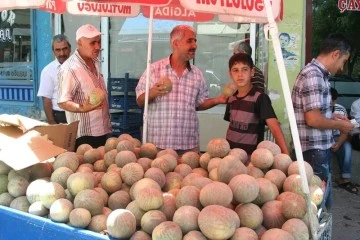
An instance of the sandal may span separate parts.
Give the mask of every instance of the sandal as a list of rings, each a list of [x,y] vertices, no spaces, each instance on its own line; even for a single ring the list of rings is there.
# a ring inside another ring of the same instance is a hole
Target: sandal
[[[338,184],[340,188],[342,188],[349,192],[354,194],[358,194],[358,189],[355,184],[354,184],[350,182],[346,182],[344,183]]]

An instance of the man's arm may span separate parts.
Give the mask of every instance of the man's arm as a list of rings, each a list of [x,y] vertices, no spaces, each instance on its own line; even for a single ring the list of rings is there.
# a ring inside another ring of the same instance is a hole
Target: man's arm
[[[56,124],[56,120],[55,122],[52,106],[52,100],[46,97],[42,97],[44,109],[47,119],[48,123],[51,124]]]
[[[77,113],[84,113],[89,112],[98,108],[101,108],[103,103],[104,102],[101,102],[95,105],[90,104],[89,102],[89,98],[88,98],[85,104],[82,104],[76,103],[72,101],[68,101],[60,103],[58,103],[59,107],[65,110],[66,111]]]
[[[353,127],[350,121],[346,120],[337,120],[329,119],[323,116],[320,111],[319,109],[314,109],[305,113],[305,120],[307,125],[311,127],[323,130],[328,129],[336,129],[341,131],[341,132],[346,134],[350,132],[353,128]]]
[[[266,119],[266,123],[270,130],[272,134],[275,139],[276,143],[280,148],[282,153],[289,155],[289,153],[284,136],[281,128],[276,118],[268,118],[270,119]]]
[[[220,95],[220,96],[213,98],[204,99],[206,100],[200,105],[196,108],[197,111],[206,110],[215,106],[219,104],[223,104],[227,103],[227,99],[229,98],[223,95]]]
[[[155,98],[159,96],[163,96],[169,93],[167,90],[166,86],[162,83],[156,83],[155,86],[149,89],[149,94],[148,99],[149,97],[149,102],[152,102]],[[136,99],[137,103],[140,107],[144,107],[145,103],[145,92],[144,92]]]

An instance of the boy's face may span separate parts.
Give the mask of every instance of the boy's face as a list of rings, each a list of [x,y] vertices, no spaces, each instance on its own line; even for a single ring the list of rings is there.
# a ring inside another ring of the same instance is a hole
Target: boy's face
[[[229,72],[230,77],[238,88],[246,87],[250,85],[251,83],[251,79],[254,75],[254,68],[251,68],[250,66],[240,62],[236,62],[231,68]]]

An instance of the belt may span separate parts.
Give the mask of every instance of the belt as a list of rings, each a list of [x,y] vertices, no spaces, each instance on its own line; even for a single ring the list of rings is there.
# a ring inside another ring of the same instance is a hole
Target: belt
[[[54,113],[65,113],[65,111],[63,111],[53,110]]]

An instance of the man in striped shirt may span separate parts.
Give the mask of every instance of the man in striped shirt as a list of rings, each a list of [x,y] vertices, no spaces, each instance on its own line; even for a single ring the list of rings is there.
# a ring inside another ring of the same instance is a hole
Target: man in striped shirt
[[[343,119],[334,119],[332,118],[329,76],[343,70],[343,66],[349,58],[351,46],[348,40],[340,34],[332,34],[321,43],[319,55],[304,67],[299,74],[295,82],[292,92],[292,99],[304,160],[308,162],[313,167],[314,173],[319,176],[322,180],[329,182],[329,192],[331,189],[331,173],[330,164],[332,156],[331,148],[334,143],[332,130],[337,129],[346,134],[350,132],[353,127],[350,121],[344,117]],[[331,206],[331,191],[329,197],[326,197],[326,207],[330,212]]]
[[[80,27],[76,32],[77,50],[61,66],[58,73],[59,85],[59,96],[58,103],[60,107],[66,111],[66,116],[68,123],[79,121],[75,150],[80,145],[85,143],[90,144],[94,148],[105,145],[107,134],[111,132],[110,117],[107,96],[103,101],[96,104],[91,104],[89,97],[91,92],[96,88],[101,88],[106,94],[106,89],[104,80],[99,70],[99,63],[98,58],[101,47],[101,33],[93,25],[87,24]]]

